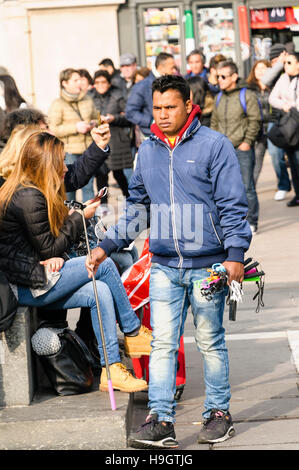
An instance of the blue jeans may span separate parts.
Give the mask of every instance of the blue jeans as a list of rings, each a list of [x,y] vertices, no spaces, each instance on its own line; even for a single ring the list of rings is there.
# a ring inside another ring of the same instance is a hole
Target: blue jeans
[[[80,307],[89,307],[91,311],[91,318],[94,331],[98,344],[98,348],[100,353],[102,366],[105,366],[104,356],[92,280],[89,279],[85,265],[85,257],[77,257],[66,261],[60,272],[61,275],[58,281],[48,292],[41,296],[34,298],[29,288],[18,286],[19,304],[37,307],[46,307],[51,310],[60,309],[70,309]],[[134,330],[141,324],[131,306],[117,270],[113,262],[108,257],[99,267],[95,276],[106,345],[109,364],[117,362],[121,362],[120,358],[116,324],[118,322],[120,328],[125,334]]]
[[[290,179],[288,173],[284,157],[285,151],[282,149],[274,145],[270,139],[268,139],[267,142],[269,152],[271,156],[272,162],[278,181],[278,190],[290,191],[291,187]],[[268,123],[268,132],[274,124],[274,123]]]
[[[257,227],[258,223],[259,209],[259,205],[258,198],[255,187],[254,178],[254,172],[255,160],[254,149],[252,148],[248,151],[242,151],[236,148],[236,153],[239,161],[242,177],[246,192],[248,203],[248,210],[247,219],[250,225]]]
[[[92,177],[89,181],[84,187],[80,188],[82,191],[82,202],[84,202],[93,198],[94,198],[94,193],[93,184],[94,178]],[[76,154],[66,153],[65,156],[65,161],[67,165],[69,164],[73,164],[77,159],[77,158],[81,156],[80,154]],[[69,200],[76,200],[76,191],[71,191],[73,192],[68,192],[66,193],[68,201]]]
[[[158,413],[158,421],[174,421],[176,403],[174,397],[176,390],[176,381],[177,359],[180,340],[183,333],[188,308],[191,304],[194,319],[195,333],[195,338],[198,350],[202,353],[204,365],[204,376],[206,388],[205,410],[203,416],[208,417],[212,408],[228,410],[230,397],[228,352],[226,348],[224,335],[225,331],[222,325],[225,300],[226,289],[214,295],[213,299],[209,301],[202,297],[199,288],[193,286],[194,281],[208,277],[209,274],[206,269],[186,269],[172,268],[153,263],[151,268],[150,287],[151,321],[153,332],[152,350],[150,355],[149,372],[149,402],[150,414]]]

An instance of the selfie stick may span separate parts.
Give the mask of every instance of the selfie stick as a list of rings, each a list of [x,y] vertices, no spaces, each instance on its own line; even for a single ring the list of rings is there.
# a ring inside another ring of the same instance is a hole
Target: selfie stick
[[[112,410],[116,410],[116,406],[113,387],[112,384],[109,365],[107,352],[105,340],[103,327],[102,318],[99,305],[98,295],[94,273],[92,271],[92,279],[97,309],[99,323],[105,363],[107,378],[111,407]],[[91,259],[91,255],[89,242],[88,237],[86,224],[83,210],[85,206],[81,202],[73,201],[65,201],[64,203],[70,208],[77,210],[81,213],[83,221],[84,231],[85,235],[88,254],[89,259]]]

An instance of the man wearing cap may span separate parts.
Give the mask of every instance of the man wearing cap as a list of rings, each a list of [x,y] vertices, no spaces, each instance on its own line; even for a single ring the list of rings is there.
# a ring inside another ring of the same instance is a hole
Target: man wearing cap
[[[129,53],[126,53],[120,56],[120,69],[121,73],[120,75],[121,81],[120,81],[123,94],[124,98],[127,100],[129,93],[130,90],[133,84],[133,77],[135,72],[137,68],[136,58],[133,54]]]
[[[286,198],[287,192],[291,190],[291,185],[284,157],[284,150],[276,146],[268,138],[267,144],[268,150],[271,156],[272,162],[278,181],[278,187],[274,197],[275,201],[280,201]],[[284,65],[287,55],[287,49],[285,45],[277,43],[272,45],[269,52],[269,56],[272,67],[267,69],[260,81],[272,90],[284,69]],[[278,117],[278,111],[272,107],[272,122],[269,122],[268,127],[268,131],[269,131]]]

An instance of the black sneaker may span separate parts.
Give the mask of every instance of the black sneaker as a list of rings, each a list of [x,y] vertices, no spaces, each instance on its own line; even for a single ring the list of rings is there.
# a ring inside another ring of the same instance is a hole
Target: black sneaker
[[[216,409],[212,409],[211,412],[210,417],[205,420],[201,430],[198,436],[198,443],[215,443],[224,441],[232,437],[235,433],[231,416],[229,412],[224,412],[220,410]]]
[[[177,443],[173,424],[170,422],[161,422],[157,420],[157,414],[152,414],[154,415],[149,415],[146,421],[136,432],[131,434],[128,439],[128,444],[130,447],[142,449],[155,448],[177,448],[179,444]]]
[[[292,207],[299,206],[299,199],[296,195],[294,198],[287,202],[287,206],[290,207]]]

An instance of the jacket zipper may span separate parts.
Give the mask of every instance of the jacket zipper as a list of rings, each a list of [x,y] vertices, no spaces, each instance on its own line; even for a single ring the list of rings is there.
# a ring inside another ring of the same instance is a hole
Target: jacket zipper
[[[179,261],[178,268],[182,268],[183,261],[183,257],[180,251],[178,241],[175,222],[174,200],[174,196],[173,173],[173,153],[177,146],[181,144],[185,140],[186,136],[178,142],[173,149],[169,149],[169,146],[160,141],[162,145],[166,147],[169,152],[169,178],[170,190],[171,212],[171,218],[173,234],[174,239],[175,249],[179,257]],[[186,137],[189,137],[200,127],[200,123],[198,126]]]
[[[222,241],[220,239],[215,227],[213,219],[211,213],[209,213],[209,215],[212,225],[214,232],[218,241],[220,245],[222,245]]]
[[[183,259],[182,255],[180,251],[178,242],[177,235],[175,220],[174,199],[174,195],[173,174],[173,153],[174,149],[173,149],[169,151],[169,176],[170,190],[171,212],[171,217],[173,234],[175,247],[177,253],[179,257],[179,261],[178,268],[182,268],[183,260]]]

